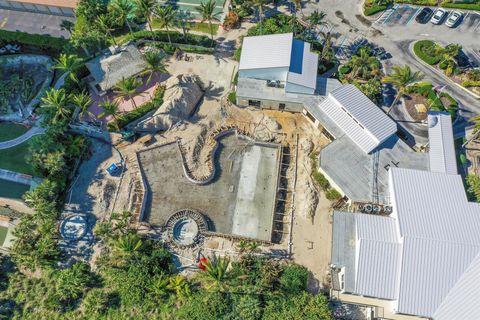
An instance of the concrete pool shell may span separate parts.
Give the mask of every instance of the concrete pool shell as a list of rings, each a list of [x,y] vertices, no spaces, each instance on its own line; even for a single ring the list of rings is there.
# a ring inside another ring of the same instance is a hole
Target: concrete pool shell
[[[233,235],[267,241],[271,241],[280,159],[280,145],[276,144],[257,143],[232,133],[222,137],[218,140],[219,144],[213,159],[216,170],[214,179],[206,185],[200,185],[190,182],[184,175],[180,154],[177,144],[169,144],[138,152],[138,159],[148,188],[144,220],[154,225],[165,225],[172,214],[185,208],[191,208],[202,213],[210,220],[212,231],[228,235]]]

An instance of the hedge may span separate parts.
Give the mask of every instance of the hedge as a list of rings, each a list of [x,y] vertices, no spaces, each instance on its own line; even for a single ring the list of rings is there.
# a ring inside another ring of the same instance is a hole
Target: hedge
[[[464,87],[480,87],[480,81],[465,80],[460,84]]]
[[[397,0],[394,2],[399,3],[404,3],[418,5],[432,6],[436,6],[437,4],[437,0]]]
[[[42,50],[53,51],[58,53],[62,51],[65,46],[68,42],[68,40],[63,38],[58,38],[52,37],[48,35],[43,35],[31,34],[23,32],[17,32],[4,30],[0,30],[0,41],[5,43],[12,42],[23,45],[27,45],[34,46]]]
[[[453,3],[449,1],[443,1],[441,4],[442,7],[451,8],[461,9],[470,10],[475,10],[480,11],[480,1],[478,1],[475,3]]]
[[[169,31],[168,33],[165,31],[154,31],[154,38],[152,37],[152,33],[146,30],[142,30],[133,33],[133,35],[129,35],[126,40],[132,40],[130,39],[139,40],[144,39],[153,40],[161,42],[169,42],[168,35],[170,35],[170,39],[173,44],[183,44],[200,46],[205,47],[211,47],[211,39],[206,36],[201,35],[189,34],[185,37],[182,33],[174,31]]]
[[[363,12],[365,16],[370,16],[379,12],[386,10],[389,7],[385,5],[370,5],[372,6],[365,7]]]
[[[107,126],[110,131],[118,130],[124,127],[129,123],[140,118],[149,112],[159,107],[163,104],[163,98],[165,90],[165,86],[159,86],[155,91],[153,99],[145,103],[141,106],[136,109],[132,110],[131,112],[125,113],[117,117],[117,119],[110,122]]]
[[[421,40],[414,43],[413,50],[416,56],[425,62],[430,65],[434,65],[438,63],[442,59],[442,55],[434,56],[432,57],[424,52],[424,48],[435,45],[435,43],[429,40]]]

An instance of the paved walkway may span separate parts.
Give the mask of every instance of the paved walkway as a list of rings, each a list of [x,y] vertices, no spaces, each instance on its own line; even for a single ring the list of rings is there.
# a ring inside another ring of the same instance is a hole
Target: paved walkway
[[[14,139],[8,141],[0,142],[0,150],[7,149],[14,147],[28,140],[32,137],[36,135],[42,134],[46,131],[44,130],[46,129],[38,127],[34,126],[28,131],[24,134]]]

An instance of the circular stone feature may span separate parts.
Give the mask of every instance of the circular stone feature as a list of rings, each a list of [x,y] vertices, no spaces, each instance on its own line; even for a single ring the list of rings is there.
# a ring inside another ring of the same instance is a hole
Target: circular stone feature
[[[193,244],[195,240],[199,233],[199,229],[198,225],[194,219],[188,218],[181,218],[174,223],[173,230],[173,240],[179,244],[183,246],[187,246]]]
[[[205,216],[196,210],[188,209],[183,209],[173,214],[168,220],[166,224],[166,228],[169,240],[173,242],[176,246],[183,247],[190,247],[199,245],[203,240],[202,233],[208,230],[208,224]]]
[[[63,220],[60,226],[60,232],[63,239],[71,241],[77,241],[81,239],[85,234],[87,230],[87,222],[85,217],[80,215],[73,215],[68,217]]]

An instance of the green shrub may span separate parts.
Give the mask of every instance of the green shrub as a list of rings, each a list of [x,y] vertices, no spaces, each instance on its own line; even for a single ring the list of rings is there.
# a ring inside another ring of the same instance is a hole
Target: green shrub
[[[136,109],[129,112],[121,115],[117,117],[117,119],[107,124],[107,126],[110,131],[114,131],[120,129],[124,127],[129,123],[140,118],[149,112],[161,106],[163,102],[163,97],[165,90],[165,86],[160,86],[155,90],[154,98]]]
[[[148,40],[153,40],[161,42],[169,43],[168,35],[170,35],[171,42],[174,44],[186,44],[207,47],[211,47],[211,40],[206,36],[192,34],[188,34],[185,38],[182,33],[174,31],[169,31],[168,33],[165,31],[154,31],[154,40],[152,37],[152,33],[146,30],[142,30],[133,33],[133,35],[126,36],[126,40],[132,40],[130,39],[139,40],[145,39]]]
[[[337,200],[343,197],[342,196],[336,189],[330,188],[326,193],[326,198],[331,201]]]
[[[312,176],[315,182],[319,185],[322,190],[326,191],[330,187],[330,183],[329,182],[325,177],[325,176],[315,169],[312,173]]]
[[[294,294],[306,290],[308,279],[309,274],[308,270],[304,267],[299,265],[288,265],[284,270],[280,278],[280,284],[283,290],[287,293]]]
[[[16,32],[4,30],[0,30],[0,42],[6,42],[4,43],[13,42],[22,45],[32,46],[37,48],[40,50],[52,53],[54,55],[59,54],[67,44],[68,40],[61,38],[57,38],[46,35],[31,34],[23,32]]]
[[[242,48],[240,47],[236,49],[234,55],[234,57],[236,61],[240,61],[241,53]]]
[[[236,93],[237,92],[233,91],[229,93],[228,96],[228,101],[232,103],[232,104],[236,104]]]
[[[344,65],[339,68],[339,73],[343,75],[347,74],[351,72],[351,68],[347,65]]]
[[[461,84],[462,86],[467,87],[480,87],[480,81],[474,81],[468,80],[464,80]]]
[[[466,185],[467,193],[469,197],[470,200],[473,200],[477,202],[480,202],[480,177],[476,175],[470,174],[466,177]]]
[[[418,5],[435,6],[437,5],[437,0],[395,0],[396,3],[405,3]]]
[[[363,12],[365,16],[370,16],[379,12],[386,10],[389,7],[386,5],[377,5],[373,4],[375,5],[367,6],[365,7]]]
[[[480,11],[480,1],[471,1],[471,3],[464,3],[466,2],[465,0],[463,4],[462,2],[448,0],[444,0],[441,4],[442,7],[451,8],[462,9],[471,10],[475,10]]]
[[[434,65],[438,63],[442,59],[441,55],[432,56],[427,53],[428,49],[432,49],[435,45],[435,43],[429,40],[421,40],[414,43],[413,50],[416,56],[425,62],[430,65]]]
[[[438,67],[443,70],[447,69],[449,65],[447,61],[443,60],[445,61],[443,61],[440,63],[439,63]]]

